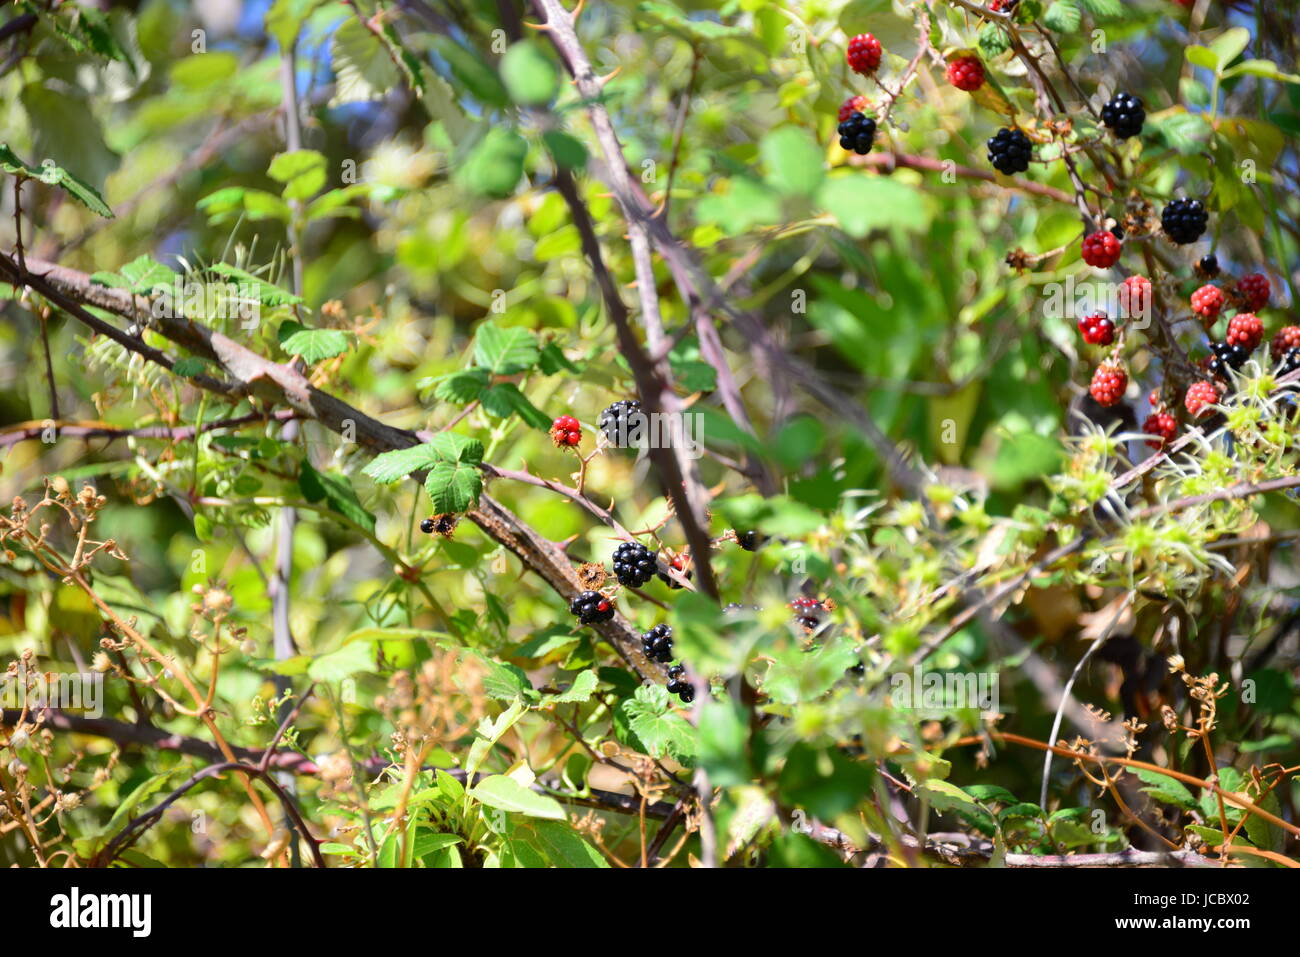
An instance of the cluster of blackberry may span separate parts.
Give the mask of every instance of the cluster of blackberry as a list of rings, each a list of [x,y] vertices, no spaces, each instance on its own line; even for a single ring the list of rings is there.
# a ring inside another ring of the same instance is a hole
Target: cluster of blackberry
[[[847,151],[852,151],[860,155],[866,155],[872,148],[876,131],[876,123],[874,119],[866,116],[862,112],[853,111],[848,118],[838,124],[837,130],[839,137],[840,146]]]
[[[616,548],[612,558],[613,569],[616,579],[624,586],[637,587],[648,583],[657,572],[657,553],[638,542],[623,542]]]

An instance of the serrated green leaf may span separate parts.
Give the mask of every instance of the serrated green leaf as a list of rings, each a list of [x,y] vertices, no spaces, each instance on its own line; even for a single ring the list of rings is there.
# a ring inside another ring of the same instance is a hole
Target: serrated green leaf
[[[487,387],[489,380],[489,376],[486,370],[474,368],[454,372],[439,378],[435,387],[434,394],[437,399],[462,405],[478,399]]]
[[[576,703],[589,701],[598,686],[598,679],[596,673],[589,669],[578,673],[567,690],[559,694],[547,696],[549,701],[560,703]]]
[[[1082,12],[1076,0],[1056,0],[1048,9],[1042,19],[1043,25],[1057,33],[1072,34],[1080,27]]]
[[[475,506],[482,491],[482,476],[476,465],[460,462],[440,461],[430,469],[425,485],[435,513],[462,513]]]
[[[365,466],[362,471],[379,484],[390,484],[406,477],[413,472],[428,468],[438,460],[437,451],[427,443],[382,453]]]
[[[505,418],[517,413],[523,421],[533,428],[544,430],[549,429],[552,420],[542,412],[512,383],[498,383],[485,390],[481,396],[481,402],[485,411],[496,418]]]
[[[489,319],[480,323],[475,333],[474,348],[475,364],[493,375],[511,375],[531,369],[538,361],[540,352],[536,337],[530,330],[520,327],[501,327]]]
[[[385,44],[356,17],[348,17],[334,33],[331,48],[331,60],[336,76],[335,94],[330,105],[371,101],[382,97],[402,83],[402,75]]]
[[[281,346],[288,354],[301,356],[308,364],[335,357],[347,351],[349,344],[348,334],[340,330],[332,329],[310,329],[293,320],[287,320],[279,326],[277,337]]]
[[[1140,789],[1160,802],[1188,810],[1197,808],[1197,801],[1188,788],[1176,779],[1147,769],[1138,768],[1129,770],[1149,786]]]
[[[669,755],[684,764],[693,763],[696,749],[694,731],[685,719],[670,710],[667,691],[663,686],[656,684],[639,686],[633,697],[625,699],[619,704],[618,710],[626,722],[626,728],[632,732],[631,744],[653,757]]]

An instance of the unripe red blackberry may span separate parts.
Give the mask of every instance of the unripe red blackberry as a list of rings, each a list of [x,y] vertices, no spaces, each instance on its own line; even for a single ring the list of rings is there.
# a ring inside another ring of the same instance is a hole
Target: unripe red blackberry
[[[1264,330],[1261,320],[1252,313],[1239,313],[1230,320],[1225,338],[1230,345],[1241,345],[1249,350],[1253,350],[1262,342]]]
[[[951,84],[962,91],[971,92],[978,89],[983,85],[985,78],[985,72],[979,57],[958,57],[947,64],[946,72],[947,78]]]
[[[1078,327],[1086,343],[1094,345],[1109,345],[1113,343],[1115,330],[1113,322],[1101,313],[1079,319]]]
[[[1090,387],[1090,393],[1096,402],[1103,407],[1110,407],[1118,404],[1121,400],[1127,387],[1127,374],[1123,368],[1119,366],[1106,363],[1098,367],[1093,376]]]
[[[846,59],[849,66],[854,72],[866,75],[874,73],[878,68],[882,55],[882,47],[879,41],[870,33],[857,35],[850,39],[846,53]]]
[[[1285,326],[1277,332],[1272,339],[1270,349],[1271,358],[1276,362],[1289,350],[1295,348],[1300,348],[1300,326]]]
[[[853,112],[859,112],[865,114],[869,108],[869,103],[866,97],[862,95],[855,95],[846,99],[839,108],[837,116],[837,122],[841,123],[848,119]]]
[[[689,567],[689,559],[683,555],[679,555],[670,559],[667,563],[672,569],[688,580],[692,578],[692,572]],[[685,586],[676,581],[663,571],[658,571],[657,576],[672,589],[679,589]]]
[[[1206,284],[1192,293],[1190,300],[1192,311],[1206,319],[1213,319],[1217,318],[1226,300],[1224,293],[1216,286],[1212,284]]]
[[[1264,275],[1256,273],[1243,276],[1236,282],[1235,290],[1244,311],[1253,313],[1265,307],[1268,303],[1270,292],[1269,282]]]
[[[1098,231],[1084,238],[1082,245],[1082,258],[1089,265],[1100,268],[1108,268],[1113,265],[1119,260],[1121,252],[1121,243],[1110,231]]]
[[[577,446],[581,441],[581,426],[577,419],[568,415],[562,415],[554,420],[551,427],[550,434],[555,445],[562,448]]]
[[[1184,401],[1185,407],[1192,418],[1199,418],[1208,408],[1219,401],[1219,392],[1212,383],[1203,381],[1192,384],[1187,390]]]
[[[1149,313],[1152,303],[1152,284],[1147,278],[1141,275],[1134,275],[1125,279],[1120,288],[1118,298],[1122,318],[1144,317]]]
[[[1174,416],[1166,412],[1156,412],[1147,417],[1142,428],[1145,433],[1155,436],[1155,438],[1147,440],[1146,444],[1150,447],[1158,450],[1165,444],[1172,441],[1177,431],[1177,421]]]

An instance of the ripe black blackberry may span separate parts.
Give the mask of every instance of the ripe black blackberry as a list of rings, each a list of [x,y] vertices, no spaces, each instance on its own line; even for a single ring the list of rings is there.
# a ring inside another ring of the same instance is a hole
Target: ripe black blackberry
[[[666,624],[659,624],[641,635],[642,650],[644,655],[651,660],[666,663],[672,660],[673,656],[672,651],[673,647],[672,628]]]
[[[1213,278],[1218,276],[1220,270],[1217,258],[1212,252],[1201,258],[1195,266],[1195,271],[1197,275],[1203,278]]]
[[[1171,201],[1164,209],[1161,216],[1162,227],[1167,236],[1176,244],[1183,245],[1195,242],[1205,231],[1208,224],[1208,214],[1200,200],[1183,198]]]
[[[613,554],[612,560],[614,575],[623,586],[638,587],[649,582],[657,570],[657,553],[638,542],[624,542],[617,547]]]
[[[640,402],[636,400],[621,400],[610,405],[602,412],[598,421],[599,427],[611,444],[621,448],[639,445],[638,436],[632,433],[643,431],[645,418]]]
[[[1211,374],[1227,379],[1227,368],[1240,369],[1250,357],[1250,350],[1243,345],[1235,345],[1224,342],[1212,342],[1211,347],[1212,357],[1207,365],[1207,369]]]
[[[852,111],[848,118],[838,125],[837,130],[841,147],[846,150],[862,155],[869,153],[872,147],[876,130],[876,124],[875,120],[858,111]]]
[[[1274,376],[1279,378],[1300,369],[1300,348],[1290,348],[1283,355]],[[1296,388],[1293,384],[1291,388]]]
[[[690,703],[694,700],[695,694],[694,686],[688,682],[684,681],[679,681],[675,682],[670,682],[667,687],[668,692],[677,694],[683,703]]]
[[[1125,92],[1118,92],[1103,107],[1101,114],[1103,124],[1113,132],[1116,137],[1122,140],[1137,135],[1141,132],[1146,115],[1140,98]]]
[[[993,167],[1005,175],[1024,172],[1028,169],[1032,151],[1032,145],[1026,134],[1021,130],[1012,128],[1002,128],[987,142],[988,158]]]
[[[435,529],[435,524],[433,518],[427,517],[420,522],[420,530],[425,534],[432,534]]]
[[[607,621],[613,618],[615,611],[613,603],[604,595],[596,591],[583,591],[571,601],[570,612],[579,619],[580,623],[586,625]]]
[[[677,679],[685,675],[685,667],[679,664],[670,666],[667,670],[667,674],[670,679]]]
[[[736,531],[736,539],[741,548],[751,552],[756,551],[760,548],[764,540],[762,536],[755,530],[743,532]]]

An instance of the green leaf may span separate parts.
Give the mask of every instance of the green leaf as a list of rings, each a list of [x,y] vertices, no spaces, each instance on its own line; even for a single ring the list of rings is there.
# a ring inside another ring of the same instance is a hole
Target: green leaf
[[[1042,20],[1043,25],[1055,32],[1065,34],[1072,34],[1079,28],[1082,14],[1079,5],[1073,0],[1056,0],[1047,10]],[[981,32],[981,44],[983,36]]]
[[[324,4],[325,0],[275,0],[265,15],[265,25],[268,33],[275,38],[281,48],[288,48],[297,37],[304,23],[314,10]]]
[[[567,358],[562,349],[553,342],[549,342],[541,349],[538,366],[544,374],[550,376],[562,372],[577,373],[581,372],[581,367]]]
[[[1082,6],[1096,19],[1100,21],[1124,19],[1126,15],[1125,9],[1120,0],[1081,0]]]
[[[1186,47],[1184,54],[1189,63],[1217,72],[1219,68],[1219,62],[1216,54],[1205,46],[1193,44]]]
[[[439,460],[437,452],[430,444],[420,444],[414,446],[382,453],[363,468],[363,473],[379,484],[390,484],[406,477],[413,472],[426,469]]]
[[[1196,799],[1190,791],[1182,782],[1163,774],[1143,768],[1129,768],[1130,771],[1149,786],[1139,789],[1158,801],[1190,811],[1198,806]]]
[[[373,533],[376,523],[375,517],[362,506],[348,478],[340,473],[320,473],[305,458],[300,465],[299,485],[307,501],[313,504],[324,500],[332,510]]]
[[[498,418],[505,418],[513,414],[518,414],[522,420],[531,427],[545,431],[550,427],[552,420],[540,410],[511,382],[494,384],[481,395],[482,406],[491,415]]]
[[[928,228],[932,214],[932,204],[928,197],[918,189],[896,179],[885,177],[869,177],[857,172],[848,171],[828,177],[818,192],[817,201],[819,206],[836,217],[844,231],[858,239],[875,230],[896,228],[917,233]]]
[[[306,673],[314,680],[327,682],[340,681],[360,672],[372,672],[375,667],[374,645],[363,642],[354,642],[345,644],[337,650],[314,658]]]
[[[766,181],[774,188],[785,194],[809,197],[817,190],[825,175],[822,151],[804,129],[793,126],[783,126],[766,134],[760,144],[760,153],[767,171]]]
[[[451,373],[436,379],[434,394],[438,400],[463,405],[479,398],[489,383],[489,375],[485,369],[471,368]]]
[[[504,198],[510,196],[523,175],[524,160],[527,154],[527,143],[517,134],[506,128],[494,126],[470,153],[456,173],[457,181],[470,191],[478,195],[493,198]]]
[[[1211,42],[1209,49],[1216,61],[1217,69],[1222,70],[1235,60],[1245,49],[1249,44],[1251,39],[1250,32],[1242,27],[1233,27],[1226,30]]]
[[[305,200],[315,195],[324,187],[326,180],[325,156],[313,150],[297,150],[297,151],[277,153],[273,158],[268,171],[270,177],[283,184],[282,197],[287,200]]]
[[[509,99],[506,89],[498,75],[478,54],[461,46],[448,36],[439,35],[432,38],[432,44],[437,53],[447,61],[455,78],[470,95],[484,104],[503,107],[508,105]]]
[[[980,50],[987,59],[994,59],[1010,49],[1010,40],[1003,28],[995,23],[989,23],[980,29],[977,42]],[[1058,4],[1062,2],[1069,2],[1069,0],[1058,0]]]
[[[334,33],[331,49],[331,60],[336,76],[335,94],[330,105],[370,101],[380,98],[402,83],[402,74],[384,43],[356,17],[348,17]]]
[[[608,868],[610,865],[603,855],[576,833],[571,827],[564,823],[543,820],[529,825],[537,833],[537,841],[549,858],[557,867],[578,868]]]
[[[250,287],[255,298],[264,305],[271,306],[296,305],[304,302],[301,298],[272,284],[268,283],[240,268],[224,263],[217,263],[207,268],[209,271],[239,284]]]
[[[477,656],[487,669],[483,682],[484,691],[490,696],[499,700],[512,701],[519,698],[535,702],[540,697],[533,687],[523,670],[514,665],[500,662],[483,655]]]
[[[510,45],[501,60],[499,70],[507,92],[516,104],[528,106],[540,106],[549,103],[558,91],[560,82],[558,71],[552,61],[535,41],[527,40]]]
[[[546,696],[548,701],[556,703],[580,703],[589,701],[598,686],[598,679],[596,673],[592,670],[588,669],[578,673],[567,690],[559,694]]]
[[[959,787],[945,780],[929,779],[918,786],[915,793],[928,797],[934,810],[953,812],[985,834],[996,834],[996,825],[991,812]]]
[[[440,461],[430,470],[426,480],[425,487],[436,514],[466,512],[476,504],[482,491],[482,476],[476,465],[459,462]]]
[[[309,364],[340,355],[347,351],[349,344],[348,334],[340,330],[332,329],[310,329],[293,320],[286,320],[279,325],[277,336],[280,344],[286,353],[300,356]]]
[[[561,821],[567,819],[562,805],[553,798],[540,794],[522,786],[512,778],[505,775],[491,775],[480,781],[468,791],[469,795],[485,805],[509,812],[523,814],[529,817]]]
[[[667,690],[657,683],[638,687],[633,697],[622,700],[617,709],[631,734],[627,743],[654,757],[669,755],[683,764],[693,763],[695,752],[694,731],[685,719],[670,710]]]
[[[0,144],[0,168],[11,174],[38,180],[48,185],[58,186],[87,208],[105,218],[114,218],[114,215],[98,191],[74,174],[49,160],[39,167],[33,167],[19,159],[8,145]]]
[[[530,330],[518,326],[502,328],[489,318],[480,323],[476,331],[474,343],[475,364],[493,375],[510,375],[529,370],[537,364],[540,353],[536,337]]]
[[[183,357],[174,363],[171,370],[174,375],[185,378],[193,377],[203,374],[209,365],[208,360],[198,357]]]
[[[171,83],[176,86],[192,90],[201,90],[229,82],[239,71],[239,60],[233,53],[222,51],[211,51],[186,57],[173,64],[169,72]]]
[[[583,143],[575,137],[561,130],[548,130],[542,133],[542,140],[558,166],[563,169],[578,171],[585,167],[588,157],[587,149]]]

